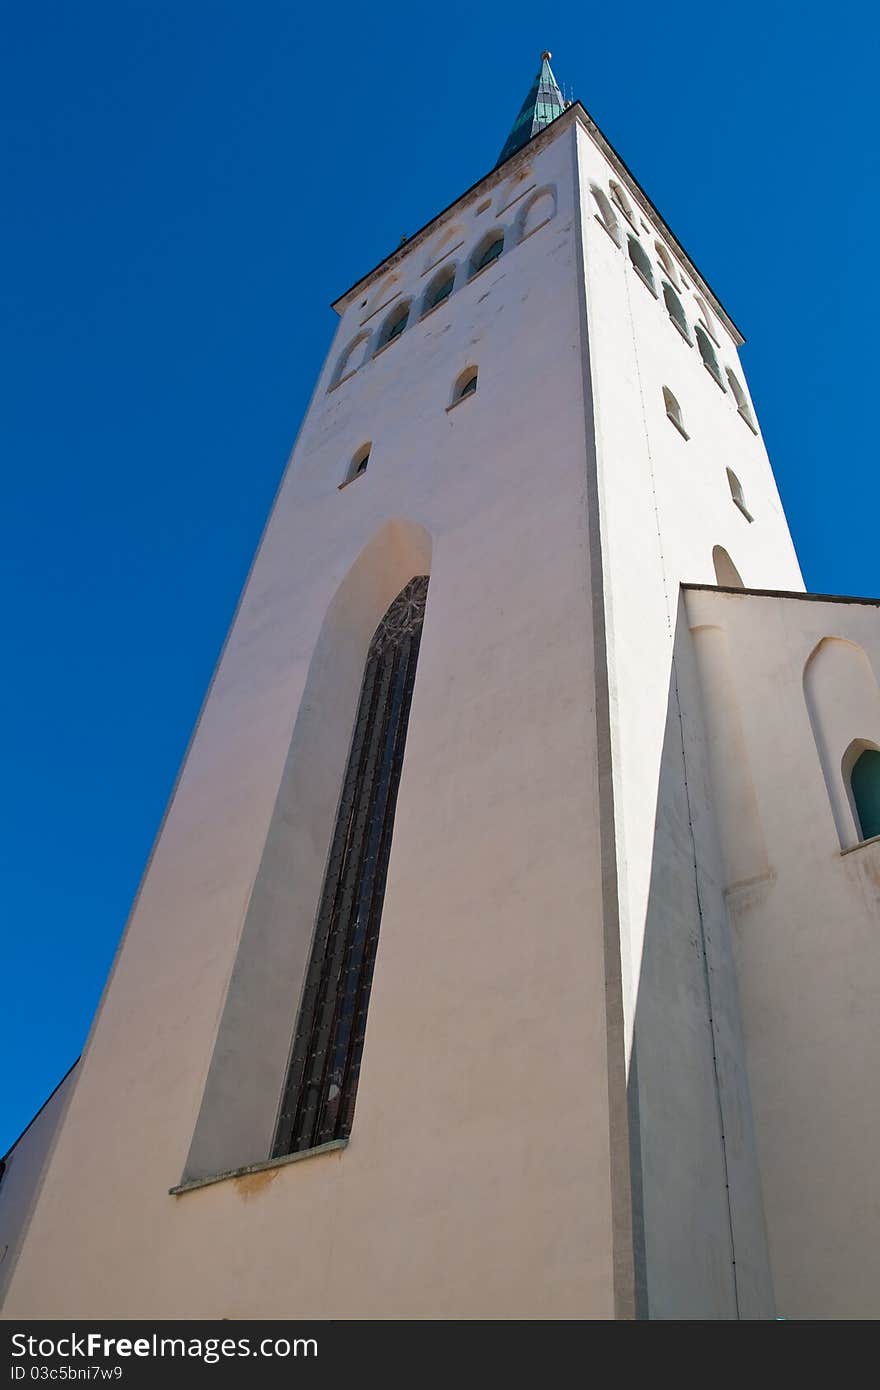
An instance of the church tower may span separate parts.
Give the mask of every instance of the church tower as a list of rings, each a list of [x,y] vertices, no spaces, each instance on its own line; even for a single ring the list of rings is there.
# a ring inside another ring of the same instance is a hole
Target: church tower
[[[583,107],[563,100],[546,55],[494,169],[334,301],[338,323],[139,891],[89,1042],[7,1207],[6,1317],[392,1318],[876,1317],[877,1116],[860,1102],[875,1086],[880,846],[871,818],[880,735],[878,606],[807,596],[738,353],[744,338],[667,223]]]

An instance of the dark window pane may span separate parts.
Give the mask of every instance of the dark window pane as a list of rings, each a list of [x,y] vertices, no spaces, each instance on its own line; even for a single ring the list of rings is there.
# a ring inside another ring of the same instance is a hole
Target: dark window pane
[[[277,1156],[306,1149],[350,1134],[391,844],[394,816],[428,585],[427,575],[412,579],[386,613],[373,638],[369,650],[344,785],[316,925],[315,936],[273,1154]]]

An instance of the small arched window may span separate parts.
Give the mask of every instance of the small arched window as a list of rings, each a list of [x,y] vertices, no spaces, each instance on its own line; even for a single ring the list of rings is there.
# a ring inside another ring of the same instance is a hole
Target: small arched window
[[[455,404],[476,392],[478,380],[478,368],[470,365],[457,379],[453,389],[451,405]]]
[[[695,328],[695,334],[699,351],[704,364],[722,390],[726,390],[718,360],[711,342],[702,325],[698,323]]]
[[[735,504],[749,522],[753,522],[753,517],[747,507],[744,496],[742,486],[738,478],[730,468],[726,469],[727,478],[732,499]]]
[[[617,182],[610,181],[610,187],[613,200],[633,228],[637,229],[635,214],[627,196]]]
[[[684,427],[680,405],[671,390],[663,385],[662,392],[667,416],[686,441],[690,438]]]
[[[392,309],[385,321],[381,330],[376,351],[380,350],[398,338],[404,331],[408,324],[410,308],[409,302],[405,302]]]
[[[662,289],[665,306],[672,321],[687,343],[692,344],[687,320],[684,308],[677,293],[667,281],[662,280]]]
[[[452,292],[455,276],[455,268],[451,266],[445,268],[438,273],[430,283],[425,293],[422,310],[423,316],[448,298]]]
[[[344,487],[348,484],[364,474],[368,466],[372,446],[370,442],[366,442],[354,455],[349,465],[340,488]]]
[[[757,427],[743,388],[735,375],[729,368],[725,368],[728,384],[737,406],[737,411],[753,432],[757,434]]]
[[[474,276],[493,262],[501,255],[504,247],[504,233],[496,232],[478,246],[470,261],[469,278]]]
[[[740,575],[727,551],[721,546],[714,546],[712,554],[713,564],[715,572],[717,585],[721,587],[743,589],[744,585]]]
[[[872,746],[863,746],[852,764],[849,780],[853,803],[861,838],[867,840],[880,835],[880,750]]]
[[[595,216],[619,248],[622,244],[622,235],[619,222],[611,204],[605,193],[594,184],[591,184],[591,194],[599,210]]]
[[[678,273],[672,258],[670,254],[664,246],[659,241],[655,241],[654,246],[656,254],[672,285],[676,290],[680,289],[680,283]]]
[[[628,247],[629,257],[637,273],[655,298],[657,295],[652,266],[650,259],[640,242],[635,236],[628,235]]]

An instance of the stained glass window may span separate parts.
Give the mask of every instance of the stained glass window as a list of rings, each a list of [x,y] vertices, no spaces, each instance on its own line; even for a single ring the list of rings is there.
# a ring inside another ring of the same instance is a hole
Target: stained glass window
[[[396,802],[426,602],[428,576],[413,577],[391,605],[374,634],[368,653],[355,726],[323,889],[273,1153],[276,1157],[347,1137],[351,1131],[394,822]]]

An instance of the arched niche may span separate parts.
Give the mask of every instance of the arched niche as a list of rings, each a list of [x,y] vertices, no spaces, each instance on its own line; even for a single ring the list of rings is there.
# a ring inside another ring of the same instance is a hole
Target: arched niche
[[[188,1182],[264,1161],[270,1156],[333,829],[369,645],[383,615],[411,577],[430,574],[432,543],[427,530],[412,521],[389,520],[362,549],[330,601],[314,647],[260,863],[250,897],[183,1179]]]
[[[829,636],[822,639],[813,650],[805,666],[803,678],[804,695],[841,847],[848,848],[858,843],[863,835],[851,784],[852,769],[861,751],[871,747],[880,747],[880,692],[868,655],[861,646],[845,638]]]
[[[362,331],[348,344],[339,357],[331,379],[331,388],[360,368],[368,355],[370,337],[369,333]]]
[[[536,191],[526,200],[518,218],[518,239],[523,240],[548,222],[557,214],[557,197],[555,187],[547,186]]]
[[[719,587],[743,589],[745,587],[742,579],[728,552],[722,546],[715,546],[712,553],[712,557],[717,583]]]

